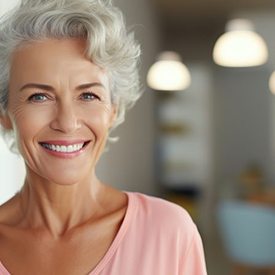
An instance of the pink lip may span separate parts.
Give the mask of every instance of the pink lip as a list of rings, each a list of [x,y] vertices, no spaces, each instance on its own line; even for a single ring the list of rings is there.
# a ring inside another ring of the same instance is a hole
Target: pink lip
[[[56,145],[60,145],[60,146],[64,145],[67,146],[71,145],[84,143],[90,141],[88,140],[78,139],[80,140],[49,140],[38,142],[41,143],[46,143]]]

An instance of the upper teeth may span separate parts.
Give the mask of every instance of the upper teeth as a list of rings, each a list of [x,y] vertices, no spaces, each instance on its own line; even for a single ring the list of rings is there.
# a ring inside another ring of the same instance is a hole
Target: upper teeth
[[[67,146],[63,145],[56,145],[44,143],[41,145],[45,147],[48,149],[59,152],[69,152],[69,153],[78,151],[83,147],[84,143],[76,144]]]

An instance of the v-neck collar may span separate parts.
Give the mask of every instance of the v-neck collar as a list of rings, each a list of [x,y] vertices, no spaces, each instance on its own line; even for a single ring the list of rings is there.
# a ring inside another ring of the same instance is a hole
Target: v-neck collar
[[[134,197],[133,193],[129,192],[124,192],[127,196],[128,200],[126,212],[122,223],[119,229],[117,234],[114,239],[109,248],[103,257],[100,261],[95,267],[88,275],[98,275],[104,268],[111,259],[119,247],[125,235],[133,215],[132,215],[135,209],[135,205],[133,201]],[[1,275],[11,275],[1,261],[0,262],[0,269]]]

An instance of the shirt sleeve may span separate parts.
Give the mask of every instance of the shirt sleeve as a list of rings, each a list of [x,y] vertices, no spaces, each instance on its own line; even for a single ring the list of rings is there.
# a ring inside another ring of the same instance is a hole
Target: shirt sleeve
[[[181,265],[179,269],[180,271],[179,275],[207,275],[207,273],[205,259],[202,241],[199,233],[195,225],[194,226],[193,236],[192,238],[188,248],[184,254],[182,258],[182,261],[180,265]]]

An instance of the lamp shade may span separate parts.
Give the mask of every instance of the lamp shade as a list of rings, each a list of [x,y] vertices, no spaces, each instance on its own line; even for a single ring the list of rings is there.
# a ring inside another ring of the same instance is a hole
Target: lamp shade
[[[164,52],[159,55],[158,59],[151,67],[148,72],[147,77],[147,82],[149,86],[153,89],[157,90],[176,91],[184,90],[190,85],[191,81],[191,77],[189,71],[185,65],[181,61],[180,57],[177,53],[173,52]]]
[[[269,88],[271,92],[275,95],[275,72],[274,70],[269,79]]]
[[[218,38],[214,47],[213,54],[213,58],[216,64],[223,66],[230,67],[246,67],[262,65],[267,61],[268,57],[268,52],[266,44],[262,37],[260,35],[253,31],[252,23],[247,20],[238,20],[236,19],[229,22],[229,26],[227,26],[228,31]]]

